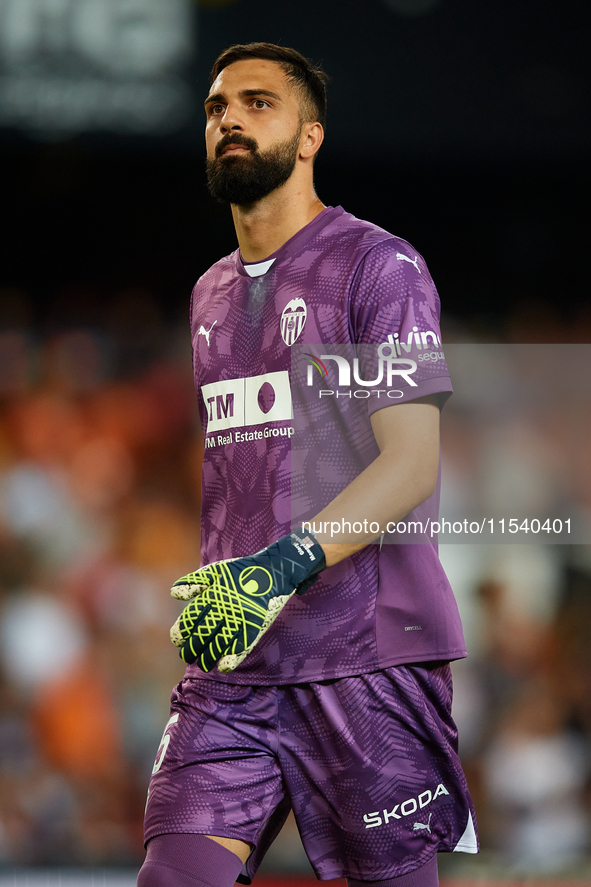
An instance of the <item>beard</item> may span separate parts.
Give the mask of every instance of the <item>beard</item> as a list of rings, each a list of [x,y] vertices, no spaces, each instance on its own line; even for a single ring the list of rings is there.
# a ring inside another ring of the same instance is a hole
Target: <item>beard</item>
[[[216,158],[206,162],[207,183],[210,194],[219,202],[241,205],[250,205],[260,200],[285,183],[293,172],[298,154],[300,135],[299,130],[293,137],[276,145],[265,152],[261,152],[256,141],[239,133],[224,136],[216,147]],[[250,153],[239,156],[224,155],[220,154],[228,144],[240,144],[250,149]]]

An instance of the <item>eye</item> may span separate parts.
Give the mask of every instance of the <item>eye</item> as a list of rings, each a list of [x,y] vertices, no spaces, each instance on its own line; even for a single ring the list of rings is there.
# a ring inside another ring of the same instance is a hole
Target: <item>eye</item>
[[[216,115],[223,114],[224,110],[224,106],[220,103],[214,103],[214,104],[210,106],[210,114],[212,115]]]
[[[260,99],[256,99],[253,103],[254,106],[259,109],[265,107],[269,107],[269,103],[264,100]]]

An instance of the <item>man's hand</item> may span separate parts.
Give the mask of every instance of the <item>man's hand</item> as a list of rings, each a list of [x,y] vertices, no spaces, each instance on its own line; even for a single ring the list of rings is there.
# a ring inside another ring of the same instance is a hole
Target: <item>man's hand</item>
[[[291,533],[254,555],[230,560],[215,562],[177,580],[171,590],[172,597],[182,600],[191,600],[171,629],[171,640],[180,649],[180,656],[188,664],[196,662],[203,671],[208,672],[218,663],[219,671],[226,672],[234,670],[248,654],[277,617],[292,595],[304,593],[315,580],[317,575],[326,565],[323,549],[311,534]]]

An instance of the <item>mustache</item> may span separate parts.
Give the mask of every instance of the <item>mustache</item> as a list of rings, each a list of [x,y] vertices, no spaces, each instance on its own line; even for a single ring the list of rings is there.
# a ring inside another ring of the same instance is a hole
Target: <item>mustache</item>
[[[240,145],[249,149],[255,154],[258,150],[258,145],[256,141],[239,133],[235,133],[233,134],[228,134],[222,137],[215,150],[216,157],[219,158],[226,147],[232,144]]]

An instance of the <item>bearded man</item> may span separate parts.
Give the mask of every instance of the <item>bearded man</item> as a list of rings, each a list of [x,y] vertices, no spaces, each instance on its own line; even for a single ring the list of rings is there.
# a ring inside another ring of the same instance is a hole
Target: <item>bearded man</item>
[[[312,867],[320,879],[347,878],[350,887],[436,887],[438,851],[477,851],[474,812],[457,752],[457,732],[451,716],[450,661],[466,655],[457,606],[427,526],[437,515],[439,483],[439,414],[452,389],[442,353],[433,359],[432,343],[439,343],[439,298],[424,260],[407,242],[338,208],[324,206],[314,188],[313,165],[324,136],[327,82],[324,73],[295,50],[266,43],[232,46],[215,61],[205,105],[208,185],[214,197],[230,204],[240,249],[214,264],[195,285],[190,308],[195,380],[204,435],[201,568],[177,581],[172,594],[188,603],[170,633],[187,665],[185,678],[173,692],[171,714],[154,765],[145,820],[147,856],[138,881],[140,887],[230,887],[236,879],[248,884],[292,809]],[[326,385],[309,412],[318,434],[296,444],[294,429],[307,411],[297,403],[297,367],[292,358],[303,345],[310,362],[309,387],[332,359],[346,387],[351,360],[359,387],[352,392]],[[360,358],[343,356],[346,349],[377,349],[386,387],[361,379]],[[310,503],[326,483],[336,492],[310,519],[294,527],[294,493]],[[346,457],[361,439],[370,455],[356,474],[347,474]],[[293,483],[297,459],[313,463],[313,481]],[[412,544],[392,538],[402,521],[420,527]],[[364,405],[360,435],[347,411],[352,403]]]

